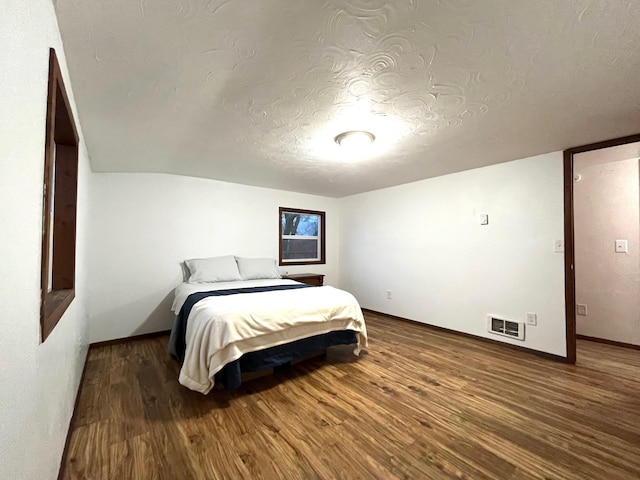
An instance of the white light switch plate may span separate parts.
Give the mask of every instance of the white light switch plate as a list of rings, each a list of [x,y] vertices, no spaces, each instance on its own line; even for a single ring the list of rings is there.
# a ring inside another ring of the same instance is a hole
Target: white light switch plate
[[[564,241],[562,240],[556,240],[554,243],[554,252],[556,253],[560,253],[564,252]]]
[[[628,253],[628,241],[626,240],[616,240],[615,243],[615,252],[618,253]]]
[[[488,214],[480,214],[480,224],[483,225],[488,225],[489,223]]]

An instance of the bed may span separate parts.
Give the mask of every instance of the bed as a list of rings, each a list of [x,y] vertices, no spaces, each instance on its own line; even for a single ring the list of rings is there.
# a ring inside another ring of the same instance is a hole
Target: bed
[[[250,278],[264,275],[243,267],[239,261],[241,273],[215,277],[215,282],[198,282],[199,277],[191,275],[188,281],[176,287],[172,309],[176,316],[169,343],[169,353],[182,363],[178,382],[188,388],[206,395],[217,383],[231,389],[240,386],[242,374],[280,365],[335,345],[353,344],[355,356],[367,345],[367,333],[363,315],[356,299],[348,292],[329,286],[315,287],[279,277],[277,271],[268,278]]]

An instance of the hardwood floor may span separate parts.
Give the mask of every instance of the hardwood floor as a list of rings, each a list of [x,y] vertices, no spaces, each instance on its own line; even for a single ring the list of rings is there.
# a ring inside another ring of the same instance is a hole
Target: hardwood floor
[[[366,313],[371,347],[357,360],[348,348],[334,347],[323,360],[312,360],[244,384],[234,392],[214,390],[208,397],[188,390],[177,383],[178,367],[166,352],[167,336],[91,349],[61,478],[72,479],[379,479],[640,479],[640,352],[582,340],[578,341],[578,365],[571,366],[418,325]]]

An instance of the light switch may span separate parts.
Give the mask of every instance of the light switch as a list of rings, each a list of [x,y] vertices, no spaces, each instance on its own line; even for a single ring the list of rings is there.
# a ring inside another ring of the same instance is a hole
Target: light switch
[[[556,240],[554,243],[554,252],[556,253],[560,253],[564,252],[564,241],[562,240]]]
[[[615,243],[615,252],[618,253],[628,253],[628,241],[626,240],[616,240]]]
[[[488,225],[489,223],[488,214],[480,214],[480,224],[483,225]]]

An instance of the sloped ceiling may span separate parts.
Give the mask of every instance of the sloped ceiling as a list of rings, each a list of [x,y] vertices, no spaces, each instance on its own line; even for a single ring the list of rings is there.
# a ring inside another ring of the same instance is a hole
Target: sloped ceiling
[[[56,6],[79,114],[95,172],[167,172],[337,197],[640,132],[640,9],[634,0],[450,0],[430,1],[210,0],[56,0]],[[334,137],[345,130],[370,130],[377,138],[370,147],[348,153],[334,142]]]

